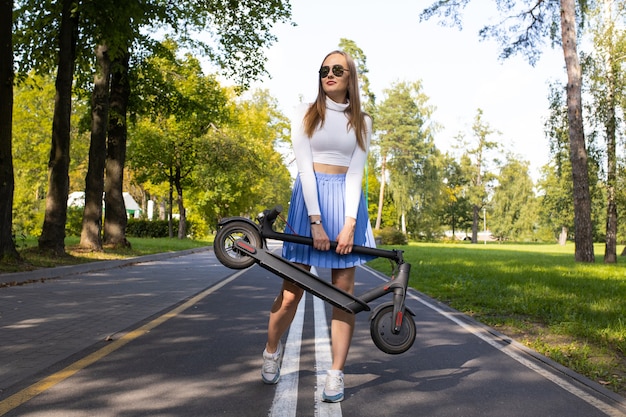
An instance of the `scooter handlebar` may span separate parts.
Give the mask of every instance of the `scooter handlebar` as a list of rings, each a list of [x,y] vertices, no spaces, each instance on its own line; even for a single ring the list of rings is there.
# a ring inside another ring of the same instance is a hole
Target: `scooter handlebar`
[[[262,235],[266,238],[270,238],[294,243],[298,243],[310,246],[313,246],[313,239],[309,237],[295,235],[276,232],[272,227],[275,220],[283,209],[281,205],[278,205],[273,208],[264,210],[259,217]],[[352,252],[361,254],[392,259],[399,263],[403,263],[403,251],[399,250],[390,250],[354,245]],[[330,241],[331,251],[337,248],[338,243],[335,241]]]
[[[278,216],[282,211],[283,209],[282,205],[278,205],[273,208],[264,210],[262,214],[269,222],[273,222]]]

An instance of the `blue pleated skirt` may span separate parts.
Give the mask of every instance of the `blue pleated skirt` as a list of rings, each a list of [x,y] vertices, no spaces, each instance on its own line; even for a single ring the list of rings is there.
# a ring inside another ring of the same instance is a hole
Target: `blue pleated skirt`
[[[327,234],[331,240],[335,240],[344,226],[345,216],[345,174],[330,174],[316,173],[318,193],[318,200],[320,205],[322,224]],[[322,268],[343,269],[359,265],[375,258],[371,256],[352,253],[345,255],[338,255],[334,250],[324,251],[319,251],[310,246],[299,244],[284,242],[282,256],[290,261]],[[301,181],[298,175],[294,185],[290,202],[285,233],[311,237],[311,226],[303,195]],[[353,244],[371,247],[376,247],[368,215],[364,197],[362,194],[358,210]]]

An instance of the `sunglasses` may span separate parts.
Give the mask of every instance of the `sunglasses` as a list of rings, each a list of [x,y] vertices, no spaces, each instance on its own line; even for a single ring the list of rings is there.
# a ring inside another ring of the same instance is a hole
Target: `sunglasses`
[[[342,77],[344,73],[344,71],[348,71],[350,70],[343,68],[341,65],[337,64],[332,66],[332,72],[334,76],[338,77]],[[329,74],[331,70],[331,67],[327,66],[322,66],[319,71],[320,78],[326,78]]]

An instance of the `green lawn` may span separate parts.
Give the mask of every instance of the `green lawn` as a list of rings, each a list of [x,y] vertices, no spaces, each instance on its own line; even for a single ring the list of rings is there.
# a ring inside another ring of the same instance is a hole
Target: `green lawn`
[[[626,347],[626,258],[620,256],[617,264],[605,265],[603,261],[604,245],[595,247],[596,264],[581,264],[574,261],[574,246],[519,244],[420,244],[405,246],[404,259],[412,265],[410,286],[461,311],[569,367],[625,395]],[[370,263],[375,268],[389,274],[388,260],[378,259]]]

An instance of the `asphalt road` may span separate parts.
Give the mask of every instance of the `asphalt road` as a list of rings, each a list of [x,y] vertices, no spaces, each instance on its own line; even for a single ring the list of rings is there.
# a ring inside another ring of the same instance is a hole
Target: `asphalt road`
[[[417,337],[412,349],[401,355],[388,355],[378,350],[370,339],[368,312],[358,314],[355,335],[346,370],[346,400],[338,405],[320,402],[323,374],[330,361],[328,330],[330,306],[309,295],[304,299],[288,335],[282,377],[275,387],[260,382],[261,354],[264,345],[268,311],[281,280],[257,266],[243,271],[228,270],[217,263],[211,250],[176,257],[72,275],[21,286],[0,288],[0,416],[40,417],[109,416],[272,416],[276,417],[315,416],[396,416],[469,417],[566,416],[571,417],[626,416],[626,403],[623,398],[424,295],[412,291],[406,303],[416,313]],[[382,276],[366,268],[358,268],[356,294],[381,283]]]

